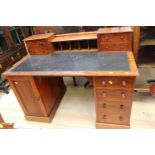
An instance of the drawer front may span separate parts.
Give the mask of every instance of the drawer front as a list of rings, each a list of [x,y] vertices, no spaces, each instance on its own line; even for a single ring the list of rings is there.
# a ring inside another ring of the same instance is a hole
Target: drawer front
[[[116,90],[108,89],[110,90],[100,89],[96,89],[95,91],[96,97],[96,101],[115,101],[113,100],[117,101],[115,100],[119,101],[121,100],[123,102],[127,101],[131,101],[133,96],[133,91],[120,90]]]
[[[40,46],[38,47],[42,46],[46,46],[47,45],[47,41],[45,40],[36,40],[34,41],[28,41],[26,42],[27,46],[32,47],[37,47]]]
[[[109,109],[113,111],[113,110],[116,111],[114,110],[119,111],[127,111],[131,109],[132,101],[124,101],[120,100],[112,101],[105,100],[101,101],[97,101],[96,104],[96,110],[99,111],[97,110],[102,111],[109,110]]]
[[[130,50],[128,51],[132,50],[131,45],[132,44],[126,43],[117,43],[119,44],[115,43],[110,43],[112,44],[108,43],[104,43],[100,45],[100,50],[107,51],[126,51]]]
[[[130,89],[130,90],[134,89],[134,82],[135,78],[131,77],[132,78],[126,77],[96,77],[94,81],[95,81],[95,87],[109,88],[113,89],[117,88],[118,89]]]
[[[100,41],[106,43],[127,43],[133,41],[131,39],[131,35],[133,34],[129,33],[118,33],[120,34],[116,33],[118,34],[102,34],[98,37],[100,37]]]
[[[124,113],[115,114],[113,113],[109,114],[105,112],[106,113],[103,113],[97,114],[96,119],[97,122],[104,123],[114,124],[123,125],[129,125],[130,123],[130,115],[122,114]]]

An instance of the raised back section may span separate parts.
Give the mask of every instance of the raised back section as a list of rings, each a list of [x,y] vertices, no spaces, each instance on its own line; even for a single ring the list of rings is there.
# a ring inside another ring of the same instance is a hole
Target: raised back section
[[[52,33],[48,34],[45,34],[33,35],[29,37],[24,40],[25,44],[26,47],[29,54],[32,55],[42,55],[49,54],[54,52],[54,49],[51,43],[50,44],[50,40],[54,38],[54,34]]]
[[[67,52],[86,51],[86,50],[88,51],[97,50],[97,38],[96,31],[92,32],[86,32],[76,33],[72,33],[57,35],[55,37],[51,42],[53,45],[56,52]]]
[[[44,34],[34,35],[29,37],[24,40],[25,41],[25,45],[30,55],[42,55],[49,54],[55,52],[82,52],[89,51],[87,52],[94,51],[98,51],[96,50],[103,51],[132,51],[132,31],[131,27],[116,27],[112,28],[102,28],[97,31],[89,32],[72,33],[55,35],[52,33],[48,34]]]
[[[132,27],[115,27],[111,28],[103,28],[99,29],[97,33],[97,37],[98,49],[101,51],[132,51],[132,32],[133,32],[131,28]]]

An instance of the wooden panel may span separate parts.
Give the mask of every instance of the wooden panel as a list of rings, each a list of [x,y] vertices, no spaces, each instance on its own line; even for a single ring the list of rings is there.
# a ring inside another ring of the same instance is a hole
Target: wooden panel
[[[18,99],[23,110],[26,115],[35,116],[35,115],[40,116],[47,116],[45,109],[42,102],[41,98],[37,89],[34,82],[33,78],[29,77],[11,77],[10,79],[9,77],[9,82],[11,85],[17,98]]]
[[[25,45],[30,55],[42,55],[52,53],[54,51],[54,47],[52,45],[49,41],[50,39],[54,37],[54,35],[52,34],[41,34],[39,35],[33,35],[29,37],[24,40],[25,41]]]
[[[102,51],[122,51],[127,52],[125,51],[131,50],[131,45],[130,45],[127,43],[122,43],[118,44],[112,43],[114,44],[103,44],[99,46],[99,50]]]
[[[49,115],[52,109],[57,102],[58,98],[59,99],[61,92],[62,94],[62,88],[63,90],[65,86],[64,85],[62,77],[35,77],[35,81],[39,92],[41,96],[43,103],[46,109],[48,115]]]
[[[96,125],[100,124],[101,127],[102,125],[103,124],[112,124],[129,126],[130,124],[130,117],[132,104],[132,100],[134,91],[134,82],[135,78],[133,77],[94,77],[94,83],[95,87],[94,90],[94,94],[96,101]]]
[[[70,33],[66,34],[56,35],[54,39],[51,39],[51,42],[56,42],[71,41],[86,40],[98,39],[97,38],[96,31],[92,32],[88,32],[74,33]]]
[[[116,124],[125,125],[129,125],[130,121],[130,117],[123,113],[115,114],[111,111],[111,113],[110,114],[105,112],[106,113],[101,113],[98,115],[97,113],[96,121],[98,122],[105,123]]]
[[[105,100],[107,101],[116,100],[120,101],[118,100],[124,101],[124,102],[132,99],[133,91],[119,90],[113,89],[115,90],[111,89],[106,90],[108,89],[96,89],[96,100],[99,101]]]
[[[118,33],[114,34],[102,34],[98,37],[101,37],[101,40],[99,41],[106,43],[128,43],[130,41],[131,37],[130,38],[131,33],[123,33],[117,34]]]
[[[133,29],[133,51],[134,57],[137,63],[138,57],[139,48],[140,36],[140,26],[134,26]]]
[[[97,34],[98,45],[98,49],[101,51],[126,51],[130,50],[131,52],[132,48],[132,29],[128,27],[123,27],[119,28],[109,28],[99,29],[99,30]]]
[[[96,103],[96,108],[102,110],[111,109],[115,109],[119,111],[120,110],[126,111],[130,110],[132,103],[132,99],[129,99],[129,102],[128,100],[126,101],[120,100],[122,99],[116,100],[109,100],[111,99],[108,100],[104,99],[106,100],[96,101],[97,105]]]

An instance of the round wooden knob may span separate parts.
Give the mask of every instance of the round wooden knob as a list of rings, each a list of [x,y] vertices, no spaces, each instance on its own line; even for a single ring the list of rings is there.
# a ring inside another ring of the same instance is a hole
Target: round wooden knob
[[[108,49],[110,47],[108,45],[104,48]]]
[[[123,121],[123,117],[121,115],[119,118],[120,121]]]
[[[15,81],[14,83],[17,85],[19,83]]]
[[[122,35],[119,37],[123,40],[125,38],[124,35]]]
[[[124,92],[121,93],[122,98],[125,98],[126,97]]]
[[[11,60],[14,61],[14,57],[11,57]]]
[[[102,85],[105,85],[106,82],[104,81],[102,81]]]
[[[105,115],[103,115],[103,119],[106,119],[108,117]]]
[[[101,105],[103,106],[101,107],[106,108],[106,104],[105,103]]]
[[[120,45],[120,48],[123,49],[124,49],[125,46],[124,45]]]
[[[122,81],[122,85],[125,86],[126,86],[126,81]]]
[[[120,106],[120,109],[124,109],[124,105],[122,103]]]
[[[109,37],[107,36],[105,36],[105,40],[108,41],[109,39]]]
[[[103,92],[102,95],[102,97],[106,97],[106,92]]]

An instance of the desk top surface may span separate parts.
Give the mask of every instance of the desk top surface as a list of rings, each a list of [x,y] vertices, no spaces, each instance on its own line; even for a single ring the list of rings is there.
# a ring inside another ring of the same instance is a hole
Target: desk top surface
[[[133,63],[134,62],[131,63],[132,58],[130,57],[129,56],[128,52],[78,52],[74,53],[58,53],[46,55],[35,56],[31,56],[4,74],[7,75],[32,75],[37,76],[41,75],[45,76],[49,75],[54,76],[110,76],[126,76],[136,76],[138,73],[136,69],[136,65],[134,68]]]

